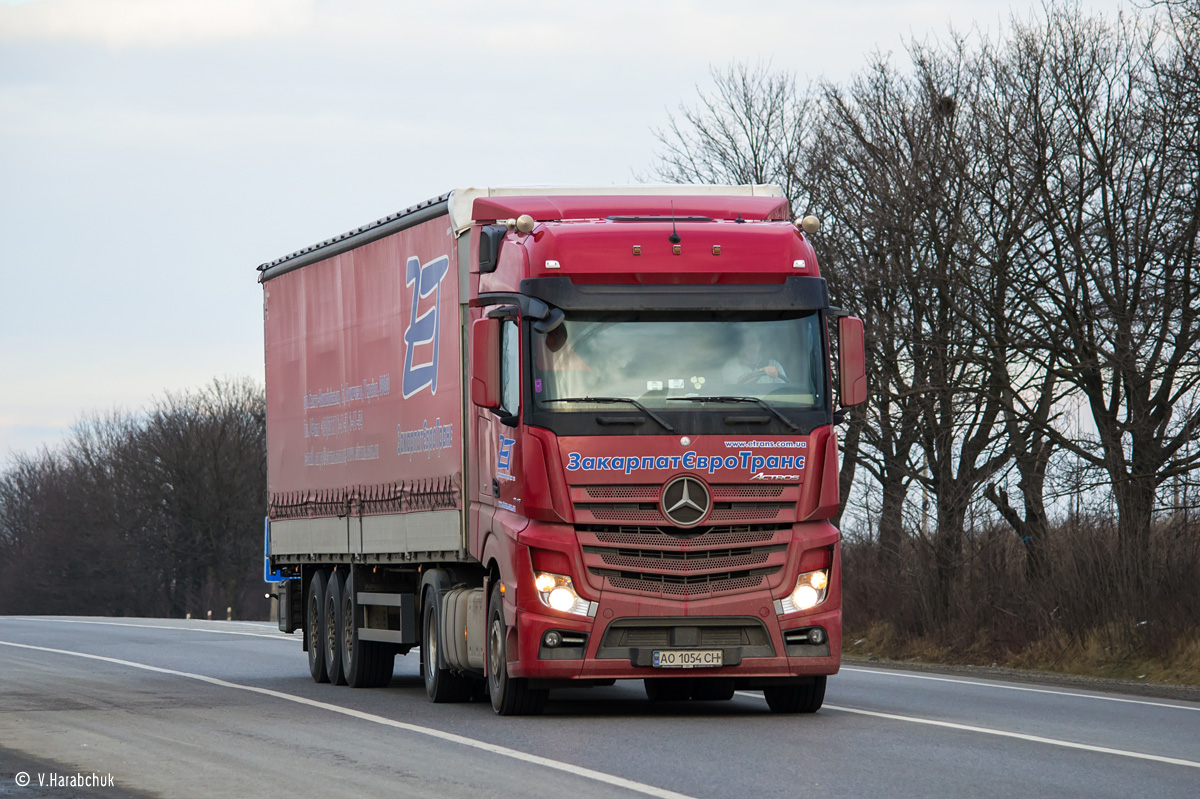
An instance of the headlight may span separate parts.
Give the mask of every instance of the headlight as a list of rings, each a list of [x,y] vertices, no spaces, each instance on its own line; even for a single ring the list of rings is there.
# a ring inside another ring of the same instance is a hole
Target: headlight
[[[534,584],[540,600],[544,605],[560,612],[589,616],[594,616],[597,609],[597,603],[591,602],[578,596],[573,586],[572,577],[544,572],[536,572]]]
[[[828,569],[805,572],[799,575],[794,589],[788,596],[775,602],[777,613],[782,614],[808,610],[822,603],[827,598],[828,578]]]

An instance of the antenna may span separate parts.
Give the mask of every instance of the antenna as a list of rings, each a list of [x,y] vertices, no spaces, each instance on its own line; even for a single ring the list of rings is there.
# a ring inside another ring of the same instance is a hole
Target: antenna
[[[675,217],[673,206],[673,200],[670,204],[671,209],[672,233],[668,240],[673,244],[678,244],[682,241],[676,230]]]

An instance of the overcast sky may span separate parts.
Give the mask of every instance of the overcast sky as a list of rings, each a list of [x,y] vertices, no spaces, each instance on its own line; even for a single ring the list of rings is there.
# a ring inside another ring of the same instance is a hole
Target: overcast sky
[[[84,413],[143,408],[153,397],[223,377],[262,377],[261,293],[254,266],[461,185],[627,185],[654,163],[654,129],[709,84],[709,68],[747,60],[794,72],[800,80],[847,80],[874,49],[902,56],[904,41],[978,26],[995,32],[1011,11],[1024,16],[1036,2],[976,0],[794,2],[675,0],[495,3],[380,0],[0,0],[0,466],[14,453],[56,442]],[[1083,0],[1084,7],[1115,14],[1119,0]]]

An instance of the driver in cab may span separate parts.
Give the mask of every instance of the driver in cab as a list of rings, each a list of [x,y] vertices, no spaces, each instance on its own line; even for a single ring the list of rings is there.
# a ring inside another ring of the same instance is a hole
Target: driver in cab
[[[732,360],[725,365],[724,374],[727,382],[742,384],[765,383],[787,383],[788,379],[781,364],[776,360],[766,356],[764,343],[758,333],[751,332],[743,335],[741,348]]]

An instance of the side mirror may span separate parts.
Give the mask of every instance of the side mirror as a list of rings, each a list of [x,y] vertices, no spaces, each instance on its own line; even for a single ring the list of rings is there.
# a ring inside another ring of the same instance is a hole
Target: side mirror
[[[501,406],[500,387],[500,366],[499,355],[501,320],[497,318],[483,318],[473,322],[471,338],[471,400],[477,406],[497,411]]]
[[[843,407],[856,406],[866,401],[867,391],[864,332],[862,319],[854,317],[841,317],[838,321],[838,336],[840,387],[840,402]]]

